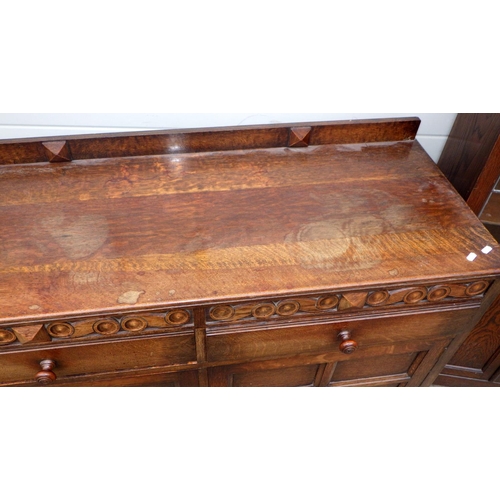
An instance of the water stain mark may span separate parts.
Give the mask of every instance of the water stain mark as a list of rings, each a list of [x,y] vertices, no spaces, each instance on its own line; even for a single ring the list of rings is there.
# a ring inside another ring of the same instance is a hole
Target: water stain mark
[[[81,216],[73,217],[60,215],[55,217],[45,218],[40,221],[40,227],[45,231],[49,233],[53,239],[70,259],[76,260],[88,257],[98,251],[105,243],[108,237],[108,225],[106,219],[100,215],[88,216]]]
[[[133,291],[128,291],[119,296],[117,300],[118,303],[121,304],[135,305],[139,300],[140,296],[146,292],[144,291],[135,291],[131,290]]]
[[[70,279],[73,284],[78,285],[91,285],[97,283],[99,279],[99,272],[82,272],[72,271],[70,274]]]

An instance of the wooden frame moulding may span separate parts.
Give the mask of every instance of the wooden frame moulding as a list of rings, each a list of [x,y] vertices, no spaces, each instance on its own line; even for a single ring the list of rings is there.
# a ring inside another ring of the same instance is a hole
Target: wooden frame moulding
[[[420,125],[420,118],[392,118],[367,120],[308,123],[306,131],[301,123],[233,127],[229,130],[225,128],[213,128],[106,134],[100,134],[30,139],[0,140],[0,165],[26,164],[44,162],[58,162],[93,159],[221,151],[273,148],[302,147],[331,144],[383,142],[414,140]]]

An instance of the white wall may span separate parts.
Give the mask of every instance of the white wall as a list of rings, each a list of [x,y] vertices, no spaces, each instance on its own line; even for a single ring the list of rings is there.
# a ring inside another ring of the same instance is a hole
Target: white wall
[[[135,131],[159,129],[207,127],[296,122],[339,120],[370,118],[417,116],[422,120],[418,138],[422,145],[434,161],[438,161],[456,116],[454,113],[264,113],[260,114],[242,113],[97,113],[0,113],[0,139],[37,137],[94,133]]]

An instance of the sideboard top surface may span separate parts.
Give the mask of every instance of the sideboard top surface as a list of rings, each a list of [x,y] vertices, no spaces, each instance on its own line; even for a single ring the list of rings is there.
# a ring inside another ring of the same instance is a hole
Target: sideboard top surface
[[[78,157],[76,144],[84,138],[66,138],[0,142],[0,323],[94,312],[126,311],[264,297],[290,296],[317,291],[411,284],[468,277],[489,277],[500,275],[500,255],[498,245],[448,183],[414,137],[418,124],[417,120],[387,122],[395,134],[349,135],[349,126],[344,125],[340,143],[328,137],[327,128],[335,129],[335,124],[317,125],[300,124],[302,128],[312,127],[305,147],[287,147],[293,125],[247,129],[260,138],[251,144],[244,143],[245,128],[196,132],[204,136],[197,146],[173,149],[172,133],[165,132],[163,138],[169,142],[166,154],[144,146],[141,137],[159,137],[163,134],[118,136],[118,140],[132,145],[107,157],[100,141],[114,141],[117,136],[99,136],[95,147],[86,146],[89,158]],[[48,142],[58,141],[72,160],[53,163],[33,154]],[[213,146],[219,137],[237,132],[236,149]],[[480,251],[487,245],[494,249],[487,256]],[[271,129],[275,142],[263,140]],[[471,252],[478,254],[474,262],[466,259]],[[370,130],[381,126],[368,120]]]

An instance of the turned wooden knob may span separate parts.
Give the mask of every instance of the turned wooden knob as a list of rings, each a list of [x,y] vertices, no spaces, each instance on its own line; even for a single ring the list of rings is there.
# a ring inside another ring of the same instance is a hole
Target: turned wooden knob
[[[51,360],[44,360],[40,362],[42,370],[35,375],[35,379],[39,384],[43,385],[47,385],[55,381],[57,378],[56,374],[52,371],[55,366],[55,362]]]
[[[342,341],[339,347],[340,351],[345,354],[351,354],[359,347],[356,341],[352,340],[351,336],[351,332],[347,331],[343,331],[338,334],[338,336]]]

